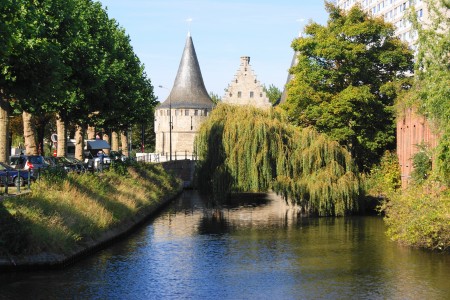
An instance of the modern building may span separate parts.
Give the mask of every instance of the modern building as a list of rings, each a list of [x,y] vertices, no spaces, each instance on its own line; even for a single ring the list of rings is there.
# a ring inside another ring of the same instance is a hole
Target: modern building
[[[194,146],[194,140],[201,124],[212,111],[214,105],[205,87],[191,35],[188,35],[178,70],[173,86],[167,99],[155,108],[155,123],[156,143],[155,152],[163,156],[161,159],[171,159],[190,158],[195,153]]]
[[[240,66],[234,78],[227,88],[225,94],[222,98],[222,102],[224,103],[236,105],[250,105],[261,108],[269,108],[272,106],[263,88],[263,87],[257,79],[250,65],[250,57],[246,56],[240,57]]]
[[[409,44],[412,49],[416,50],[417,33],[413,30],[411,22],[408,21],[407,13],[410,7],[414,5],[414,7],[421,21],[425,22],[428,18],[428,12],[426,8],[426,3],[422,0],[336,0],[336,5],[343,10],[348,10],[354,5],[359,4],[364,11],[369,12],[372,16],[381,17],[386,21],[394,24],[396,29],[395,34],[398,37]]]

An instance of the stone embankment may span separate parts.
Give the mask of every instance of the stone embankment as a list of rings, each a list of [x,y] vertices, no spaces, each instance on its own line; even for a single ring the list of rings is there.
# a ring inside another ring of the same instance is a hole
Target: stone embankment
[[[19,270],[42,269],[49,269],[62,268],[71,264],[82,258],[99,250],[109,245],[115,241],[126,236],[136,229],[156,214],[160,210],[172,200],[178,196],[183,190],[181,185],[176,195],[171,197],[167,197],[156,203],[151,207],[135,216],[134,220],[122,223],[120,226],[111,230],[105,232],[102,236],[95,240],[87,241],[72,251],[72,253],[66,255],[54,253],[46,253],[46,252],[34,255],[7,257],[0,257],[0,270]]]
[[[92,237],[86,236],[68,251],[49,251],[37,252],[31,255],[0,256],[0,270],[11,270],[52,269],[61,268],[71,264],[84,257],[109,245],[118,239],[124,237],[140,226],[151,218],[168,203],[179,195],[183,189],[183,182],[180,180],[175,180],[171,188],[165,190],[165,193],[141,207],[136,213],[122,220],[118,219],[116,225],[108,226],[110,228]],[[108,195],[107,193],[104,197],[109,197],[114,201],[114,194]],[[153,187],[158,188],[158,182],[154,182]],[[31,202],[32,201],[22,199],[22,202]],[[118,193],[114,189],[110,193]],[[30,195],[37,194],[31,191]],[[25,249],[24,253],[28,253]]]

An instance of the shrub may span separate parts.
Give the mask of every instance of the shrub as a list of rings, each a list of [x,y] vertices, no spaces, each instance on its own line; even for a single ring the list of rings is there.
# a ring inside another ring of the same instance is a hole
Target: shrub
[[[387,204],[385,209],[386,215],[385,220],[388,227],[387,233],[389,237],[404,244],[416,247],[437,250],[450,250],[450,190],[437,181],[427,180],[424,184],[418,185],[412,185],[401,193],[397,193],[393,197]]]

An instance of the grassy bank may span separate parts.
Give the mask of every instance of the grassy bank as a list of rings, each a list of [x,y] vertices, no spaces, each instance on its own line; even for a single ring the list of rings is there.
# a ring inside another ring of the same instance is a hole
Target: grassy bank
[[[0,204],[0,255],[30,255],[42,253],[53,253],[68,255],[78,248],[82,247],[100,238],[108,232],[133,221],[157,207],[162,200],[175,195],[179,189],[180,182],[165,172],[161,166],[155,165],[134,164],[127,167],[120,168],[99,174],[68,175],[64,177],[50,176],[32,185],[32,193],[17,197],[6,199]]]

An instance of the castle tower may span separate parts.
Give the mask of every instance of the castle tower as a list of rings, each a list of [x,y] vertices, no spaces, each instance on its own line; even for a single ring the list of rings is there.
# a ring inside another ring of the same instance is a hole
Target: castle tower
[[[188,35],[174,84],[168,97],[165,101],[156,107],[155,114],[155,123],[156,143],[155,152],[170,157],[170,147],[172,159],[178,158],[191,157],[194,152],[194,142],[195,136],[201,124],[207,117],[213,108],[214,104],[207,92],[204,84],[191,35]]]
[[[240,67],[237,72],[234,79],[228,86],[225,94],[222,98],[222,102],[230,104],[241,105],[252,105],[261,108],[268,108],[272,106],[262,86],[256,78],[250,64],[250,57],[244,55],[241,59]]]

